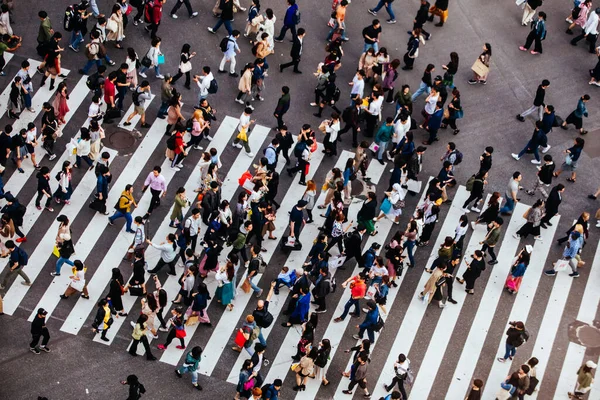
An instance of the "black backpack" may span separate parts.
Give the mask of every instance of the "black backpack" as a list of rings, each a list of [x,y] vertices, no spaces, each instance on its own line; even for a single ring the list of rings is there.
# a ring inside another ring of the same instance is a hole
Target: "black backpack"
[[[138,88],[137,88],[133,91],[132,96],[133,104],[136,106],[140,106],[140,101],[139,96],[140,98],[140,92],[138,92]]]
[[[114,207],[116,210],[124,214],[126,212],[127,208],[128,207],[122,208],[120,206],[120,202],[121,198],[126,197],[122,195],[121,195],[117,201]]]
[[[92,91],[96,91],[99,87],[99,80],[100,76],[98,72],[96,72],[88,77],[86,81],[86,86]]]
[[[215,78],[212,79],[207,90],[208,93],[212,94],[216,94],[218,90],[218,84]]]
[[[302,142],[299,142],[295,145],[294,150],[294,156],[300,159],[302,158],[302,154],[306,148],[306,143]]]
[[[186,131],[192,131],[193,127],[193,118],[191,118],[186,121],[186,126],[185,124]]]
[[[381,317],[382,316],[379,316],[377,321],[373,329],[376,332],[380,332],[383,328],[385,324],[385,323]]]
[[[72,4],[74,5],[69,5],[66,9],[63,24],[64,29],[69,32],[73,31],[75,23],[78,4]]]
[[[222,39],[219,45],[220,48],[222,52],[226,52],[227,50],[228,45],[229,41],[232,41],[227,37],[226,37]]]
[[[167,148],[170,150],[175,150],[176,148],[176,141],[175,134],[172,134],[167,140],[166,145],[167,143]]]
[[[21,218],[23,218],[25,216],[26,212],[27,209],[25,205],[19,203],[16,209],[16,214]]]

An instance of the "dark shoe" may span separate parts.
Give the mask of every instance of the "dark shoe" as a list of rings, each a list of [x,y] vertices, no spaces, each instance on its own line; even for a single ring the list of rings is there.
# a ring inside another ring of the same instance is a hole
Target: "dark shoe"
[[[592,194],[593,195],[588,195],[589,200],[590,199],[595,200],[598,198],[596,196]]]
[[[438,22],[440,23],[434,24],[434,26],[441,27],[445,24],[442,22]]]
[[[487,263],[490,265],[494,265],[498,264],[498,261],[496,260],[492,260]]]
[[[303,72],[299,70],[294,70],[293,72],[297,74],[302,74]]]
[[[453,300],[455,299],[449,298],[448,297],[447,301],[453,304],[457,304],[457,301]]]
[[[237,73],[230,73],[229,76],[234,77],[239,77],[239,74]]]
[[[516,119],[520,121],[520,122],[524,122],[525,120],[525,118],[519,114],[517,114]]]

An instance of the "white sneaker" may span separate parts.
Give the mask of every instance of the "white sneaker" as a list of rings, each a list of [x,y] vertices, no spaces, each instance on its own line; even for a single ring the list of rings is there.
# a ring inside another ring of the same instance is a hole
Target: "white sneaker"
[[[466,208],[462,208],[462,211],[465,213],[470,213],[470,209]]]
[[[573,23],[572,19],[568,18],[566,18],[565,21],[571,24]]]
[[[147,78],[147,75],[145,73],[141,72],[137,73],[140,74],[138,75],[144,78]]]
[[[212,141],[213,139],[213,137],[209,135],[207,135],[206,138],[207,140]]]
[[[530,161],[532,162],[531,163],[536,165],[540,165],[541,163],[541,161],[534,159]]]
[[[551,146],[549,145],[548,145],[542,149],[542,153],[546,153],[550,150]]]
[[[203,150],[203,147],[201,146],[196,145],[195,147],[194,145],[194,149],[199,150]]]
[[[159,331],[166,332],[170,331],[169,330],[169,329],[165,327],[161,327],[160,326]]]
[[[240,99],[235,98],[237,99],[234,100],[238,103],[243,105],[244,103],[245,102]]]
[[[518,240],[520,239],[520,237],[517,233],[513,233],[512,237],[513,235],[513,239],[514,238]]]
[[[232,146],[238,148],[242,149],[240,148],[244,147],[242,145],[238,143],[236,144],[237,143],[232,143]]]
[[[470,208],[472,209],[471,210],[475,212],[479,212],[478,213],[482,211],[478,208],[474,206]]]
[[[175,14],[171,14],[171,16],[173,19],[177,19],[179,17]]]
[[[247,152],[246,154],[247,156],[252,158],[253,156],[254,158],[254,153],[250,152],[249,153]]]
[[[600,220],[598,220],[596,224],[596,227],[600,228]]]
[[[476,227],[476,225],[474,221],[473,220],[471,223],[471,227],[474,231]]]
[[[157,77],[155,78],[163,80],[164,78],[164,76],[160,74],[155,76]]]
[[[534,239],[537,240],[542,241],[542,237],[540,236],[535,236]]]
[[[130,322],[131,325],[134,329],[136,325],[136,323],[132,321],[131,321]]]
[[[170,168],[177,172],[180,171],[180,167],[179,169],[176,165],[175,167],[172,167]]]
[[[184,167],[182,163],[180,163],[176,165],[176,167],[181,168],[183,168]]]
[[[57,155],[56,154],[52,154],[49,158],[49,161],[51,161],[55,159],[56,159]]]
[[[518,154],[512,153],[511,155],[514,159],[518,161],[519,159],[520,161],[520,156],[519,158]]]

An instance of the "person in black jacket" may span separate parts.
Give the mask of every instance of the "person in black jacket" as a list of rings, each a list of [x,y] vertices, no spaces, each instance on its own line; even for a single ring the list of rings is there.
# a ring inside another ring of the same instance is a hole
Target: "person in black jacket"
[[[207,27],[208,31],[215,34],[219,27],[224,24],[229,36],[231,36],[233,31],[232,28],[231,23],[233,19],[233,0],[221,0],[220,3],[219,8],[221,11],[218,21],[214,27]]]
[[[491,146],[487,146],[484,151],[484,152],[480,157],[480,169],[478,173],[487,172],[491,169],[492,165],[492,155],[494,151],[493,147]]]
[[[47,353],[51,351],[47,346],[50,337],[49,333],[45,320],[47,312],[44,308],[39,308],[35,317],[31,324],[31,328],[32,340],[30,344],[30,351],[36,354],[40,354],[40,350],[47,352]],[[43,337],[41,346],[38,347],[38,342],[41,337]]]
[[[571,234],[577,225],[581,225],[583,229],[583,236],[586,241],[589,235],[589,224],[590,214],[587,212],[583,212],[578,218],[576,222],[569,229],[566,233],[566,236],[557,240],[558,243],[561,244],[568,241]],[[585,246],[585,241],[584,244]]]
[[[526,190],[527,194],[532,196],[535,195],[536,190],[540,190],[540,191],[545,198],[549,197],[545,187],[549,187],[552,182],[553,175],[555,168],[555,164],[553,163],[553,159],[551,155],[547,154],[543,156],[544,163],[541,167],[537,167],[539,171],[538,170],[537,176],[538,178],[534,184],[534,187],[530,190]]]
[[[301,275],[299,275],[290,293],[290,298],[287,309],[282,313],[285,315],[290,315],[295,308],[297,303],[298,297],[302,289],[302,293],[308,293],[311,283],[308,275],[308,271],[304,271]]]
[[[330,284],[331,276],[329,273],[329,268],[326,266],[322,266],[319,271],[319,275],[315,281],[315,285],[312,291],[312,295],[314,296],[314,303],[318,306],[314,313],[325,313],[327,310],[326,300],[326,296],[330,293]]]
[[[277,153],[282,155],[286,161],[286,165],[290,165],[289,151],[294,144],[294,140],[292,136],[288,131],[288,127],[284,124],[283,126],[279,127],[278,132],[276,136],[277,141],[278,139],[279,145],[277,148]]]
[[[533,104],[530,108],[519,114],[517,114],[516,119],[522,122],[526,121],[524,117],[536,111],[538,112],[538,119],[539,121],[543,120],[545,91],[549,86],[551,81],[544,79],[537,89]]]
[[[129,375],[125,381],[121,381],[121,384],[130,386],[128,398],[125,400],[139,400],[142,394],[146,393],[144,385],[140,383],[136,375]]]
[[[354,258],[357,263],[361,266],[362,260],[362,254],[361,250],[362,242],[364,235],[368,229],[363,225],[359,224],[355,230],[351,233],[350,237],[346,240],[345,247],[345,254],[346,258],[344,264]],[[346,267],[341,266],[337,269],[343,269]]]
[[[292,66],[294,67],[293,71],[298,74],[303,73],[298,68],[299,62],[301,61],[301,57],[303,44],[303,39],[306,33],[304,28],[299,28],[297,32],[297,36],[293,36],[293,42],[290,54],[292,58],[290,62],[283,64],[278,65],[281,72],[288,67]]]
[[[365,227],[367,231],[371,236],[375,236],[378,232],[375,228],[375,225],[373,220],[377,215],[377,193],[369,191],[367,195],[367,200],[363,204],[357,215],[357,222]]]
[[[558,212],[559,205],[562,201],[562,195],[566,187],[562,184],[558,184],[552,188],[552,189],[545,204],[545,214],[541,221],[541,228],[545,229],[549,226],[552,226],[552,222],[551,224],[550,221]]]
[[[54,210],[51,206],[52,195],[52,191],[49,184],[50,176],[50,170],[47,166],[43,166],[40,170],[36,176],[38,180],[37,191],[36,204],[35,202],[37,210],[42,210],[41,203],[42,196],[46,196],[46,200],[45,207],[48,211],[53,212]]]
[[[5,206],[0,210],[1,213],[8,216],[13,222],[15,233],[20,237],[15,240],[15,242],[20,243],[27,241],[25,234],[19,229],[23,224],[23,219],[26,213],[26,206],[20,204],[18,199],[13,196],[11,192],[6,192],[4,198],[7,202]]]
[[[357,94],[352,100],[354,104],[346,108],[345,108],[341,114],[341,119],[345,122],[345,126],[338,133],[338,137],[352,129],[352,145],[355,149],[359,145],[357,136],[360,131],[360,127],[362,106],[362,100]]]
[[[507,337],[506,342],[506,351],[504,357],[499,357],[497,360],[504,363],[509,358],[512,360],[516,352],[516,348],[522,345],[529,339],[529,335],[526,330],[523,322],[520,321],[516,322],[509,322],[509,327],[506,333]]]
[[[429,40],[431,38],[431,34],[423,29],[424,24],[428,21],[428,15],[430,7],[430,3],[426,0],[421,0],[419,9],[413,21],[413,31],[418,28],[425,38],[425,40]],[[410,34],[413,32],[409,31],[406,33]]]
[[[209,226],[209,219],[213,211],[217,210],[221,201],[220,196],[219,186],[217,182],[213,181],[210,185],[210,189],[205,194],[202,200],[201,205],[203,210],[202,219],[205,224]]]
[[[284,114],[286,114],[289,109],[290,105],[290,96],[289,92],[290,90],[288,86],[283,86],[281,90],[282,90],[282,94],[278,102],[275,110],[274,115],[277,120],[277,127],[274,129],[281,129],[284,125],[283,118]]]
[[[472,210],[476,212],[482,211],[477,207],[479,203],[483,200],[484,187],[487,183],[488,172],[482,172],[484,173],[479,173],[474,176],[473,186],[472,187],[470,196],[465,202],[462,207],[463,211],[466,213],[468,213]],[[470,211],[468,208],[469,204],[475,200],[475,201]]]
[[[419,38],[421,31],[418,27],[411,32],[411,35],[407,43],[407,51],[404,55],[403,58],[405,65],[401,70],[412,70],[413,68],[415,59],[418,57],[419,42]]]

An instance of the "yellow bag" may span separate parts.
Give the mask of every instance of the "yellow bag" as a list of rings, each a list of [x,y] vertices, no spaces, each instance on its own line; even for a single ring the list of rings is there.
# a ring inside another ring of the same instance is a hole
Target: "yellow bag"
[[[299,367],[300,367],[300,364],[298,363],[293,363],[291,366],[291,371],[296,372]]]
[[[322,191],[324,191],[328,190],[328,186],[327,182],[325,182],[322,187]]]
[[[52,254],[58,258],[60,257],[60,254],[57,246],[55,245],[53,249],[53,250]]]
[[[247,142],[248,138],[247,137],[247,132],[246,128],[242,128],[242,129],[239,133],[236,138],[242,141]]]

